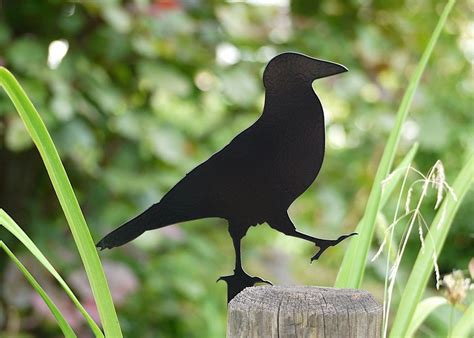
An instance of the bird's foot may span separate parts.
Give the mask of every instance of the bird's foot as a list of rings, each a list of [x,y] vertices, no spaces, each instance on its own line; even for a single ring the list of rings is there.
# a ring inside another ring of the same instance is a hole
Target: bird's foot
[[[319,248],[319,250],[311,259],[311,263],[315,260],[319,259],[319,258],[323,253],[326,249],[332,246],[335,246],[345,239],[358,234],[354,232],[354,233],[343,235],[338,238],[339,239],[333,240],[320,240],[315,243]]]
[[[223,280],[227,283],[228,295],[228,303],[239,293],[247,287],[251,287],[258,283],[264,283],[272,285],[272,283],[259,277],[253,276],[248,275],[243,269],[234,270],[234,275],[223,276],[219,278],[216,282]]]

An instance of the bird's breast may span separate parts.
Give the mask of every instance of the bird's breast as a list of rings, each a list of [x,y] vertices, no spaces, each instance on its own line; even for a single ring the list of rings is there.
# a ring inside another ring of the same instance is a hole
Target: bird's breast
[[[278,152],[280,157],[277,162],[279,186],[287,192],[287,203],[291,204],[293,200],[305,191],[310,186],[317,176],[321,167],[324,157],[325,141],[324,122],[320,123],[309,123],[296,129],[287,133],[285,138],[286,140]]]

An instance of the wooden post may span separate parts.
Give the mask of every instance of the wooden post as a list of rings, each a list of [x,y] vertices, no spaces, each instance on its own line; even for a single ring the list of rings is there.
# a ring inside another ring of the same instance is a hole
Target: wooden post
[[[276,337],[280,338],[345,337],[353,337],[372,338],[381,337],[382,325],[382,306],[376,302],[369,292],[361,290],[331,288],[307,286],[258,286],[247,288],[236,296],[228,305],[228,317],[227,338],[259,338]]]

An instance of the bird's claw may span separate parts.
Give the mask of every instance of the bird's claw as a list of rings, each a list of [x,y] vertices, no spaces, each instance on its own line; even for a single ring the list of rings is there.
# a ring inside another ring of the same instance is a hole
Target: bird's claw
[[[252,281],[254,285],[260,283],[268,284],[269,285],[273,286],[273,283],[269,281],[258,277],[254,277],[254,280]],[[223,277],[233,277],[231,276],[225,276],[218,278],[216,281],[216,283],[220,281],[222,281],[229,282]]]
[[[311,262],[311,265],[314,260],[318,260],[319,258],[322,254],[329,246],[329,245],[327,246],[320,246],[318,251],[315,255],[311,257],[310,264]]]
[[[345,239],[355,235],[359,234],[355,232],[353,233],[348,234],[344,235],[341,235],[338,239],[334,240],[324,240],[315,244],[319,247],[319,251],[312,257],[311,258],[311,264],[314,260],[318,260],[319,258],[326,249],[332,246],[334,246],[338,244]]]
[[[340,236],[336,241],[337,242],[333,245],[335,245],[339,243],[343,240],[352,236],[358,235],[357,231],[352,233]]]
[[[251,287],[258,283],[265,283],[270,285],[274,285],[272,283],[259,277],[251,276],[246,273],[243,269],[235,269],[233,275],[223,276],[218,278],[216,282],[218,282],[222,280],[226,282],[227,286],[228,303],[239,293],[247,287]]]
[[[251,276],[247,275],[252,283],[255,284],[259,283],[263,283],[274,286],[273,285],[270,281],[260,278],[261,277]],[[220,281],[224,281],[228,283],[229,283],[229,281],[236,278],[237,277],[234,273],[234,275],[223,276],[219,277],[216,281],[216,283]]]
[[[267,284],[273,286],[273,284],[269,281],[263,279],[259,277],[255,277],[255,280],[256,278],[255,284],[258,283],[262,283]]]

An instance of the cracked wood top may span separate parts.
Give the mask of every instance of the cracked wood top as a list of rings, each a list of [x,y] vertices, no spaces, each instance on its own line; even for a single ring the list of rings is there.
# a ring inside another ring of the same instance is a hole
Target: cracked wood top
[[[372,338],[381,336],[382,316],[382,307],[367,291],[350,289],[341,289],[307,286],[260,286],[247,288],[236,296],[229,304],[228,327],[227,336],[231,338],[244,337],[364,337]]]

